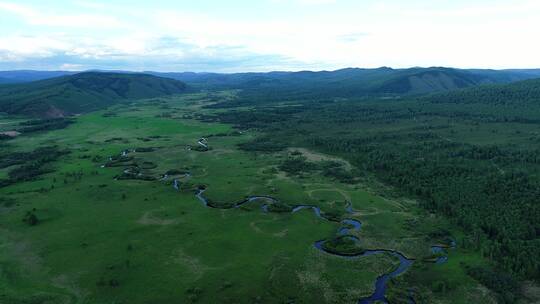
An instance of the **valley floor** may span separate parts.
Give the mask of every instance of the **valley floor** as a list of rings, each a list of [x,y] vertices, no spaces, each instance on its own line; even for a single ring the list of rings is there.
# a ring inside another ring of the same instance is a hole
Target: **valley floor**
[[[326,215],[360,221],[363,229],[349,233],[358,238],[362,248],[396,250],[414,261],[411,269],[388,282],[386,296],[393,303],[408,303],[413,298],[418,303],[494,303],[494,296],[466,274],[460,264],[485,264],[478,254],[458,247],[445,249],[446,263],[436,263],[431,246],[447,242],[433,233],[444,229],[457,237],[461,232],[444,220],[420,209],[414,201],[399,197],[369,179],[352,184],[344,184],[317,173],[290,176],[278,168],[293,152],[303,154],[313,163],[342,160],[293,147],[280,152],[262,154],[239,150],[237,145],[253,140],[257,131],[237,132],[229,125],[197,120],[197,115],[213,111],[201,107],[209,102],[205,94],[146,100],[80,116],[68,128],[13,139],[2,148],[9,152],[30,151],[42,146],[56,146],[71,152],[48,164],[50,172],[33,181],[20,182],[0,189],[0,303],[9,303],[353,303],[372,294],[378,277],[394,270],[400,262],[394,255],[384,254],[348,259],[325,253],[314,247],[314,242],[335,237],[341,225],[314,215],[310,209],[297,212],[263,212],[262,201],[236,208],[227,208],[227,203],[238,202],[253,195],[270,196],[289,206],[306,205],[317,206]],[[214,208],[205,207],[196,197],[197,188],[206,188],[204,196],[219,206]],[[200,149],[197,140],[207,138],[208,150]],[[14,166],[0,169],[0,178],[4,178]],[[29,224],[28,215],[34,215],[38,223]],[[354,212],[346,213],[349,201]],[[125,170],[135,164],[137,172]]]

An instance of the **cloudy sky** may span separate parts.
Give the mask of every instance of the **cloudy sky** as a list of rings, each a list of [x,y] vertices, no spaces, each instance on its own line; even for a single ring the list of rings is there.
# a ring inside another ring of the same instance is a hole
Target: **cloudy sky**
[[[150,1],[124,0],[94,1],[88,0],[56,1],[26,0],[0,0],[0,70],[20,69],[65,70],[104,69],[172,71],[214,71],[218,72],[334,69],[346,67],[376,67],[447,66],[467,68],[540,68],[540,0],[278,0],[154,0]]]

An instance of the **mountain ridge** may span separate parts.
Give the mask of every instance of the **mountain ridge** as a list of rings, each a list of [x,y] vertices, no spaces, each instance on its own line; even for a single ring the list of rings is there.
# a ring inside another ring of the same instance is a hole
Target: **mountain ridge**
[[[53,117],[77,114],[101,108],[122,100],[160,96],[179,93],[186,89],[186,84],[195,90],[240,90],[238,103],[249,104],[311,99],[318,100],[330,100],[336,98],[358,98],[370,96],[410,96],[449,92],[457,90],[493,84],[505,84],[540,77],[540,70],[469,70],[440,67],[397,69],[381,67],[376,69],[348,68],[332,71],[315,71],[252,73],[239,73],[229,74],[184,72],[180,73],[95,71],[78,73],[57,71],[42,72],[25,70],[8,72],[0,72],[0,83],[6,75],[13,79],[33,79],[68,73],[58,77],[14,84],[0,84],[0,110],[4,112],[24,115]],[[90,74],[95,76],[90,80],[84,81]],[[139,84],[131,86],[131,81]],[[29,75],[27,78],[18,73]]]
[[[540,69],[522,70],[472,70],[441,67],[394,69],[386,67],[372,69],[354,68],[348,68],[332,71],[316,71],[249,73],[222,74],[214,73],[164,73],[148,72],[155,75],[177,79],[197,88],[259,90],[269,92],[279,90],[281,95],[285,94],[294,97],[312,98],[316,96],[325,98],[331,90],[333,96],[344,97],[380,94],[399,95],[406,95],[423,94],[458,89],[485,84],[507,83],[540,77]]]
[[[72,75],[68,75],[31,82],[0,86],[0,112],[40,117],[60,117],[78,114],[98,110],[119,102],[132,99],[149,98],[181,93],[186,90],[186,84],[180,81],[144,74],[125,74],[115,73],[85,72]]]

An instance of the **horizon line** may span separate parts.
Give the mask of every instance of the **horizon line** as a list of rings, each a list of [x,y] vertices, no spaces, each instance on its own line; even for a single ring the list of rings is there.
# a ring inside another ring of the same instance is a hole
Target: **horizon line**
[[[350,69],[365,70],[388,69],[395,70],[424,69],[443,69],[466,70],[506,71],[519,70],[540,70],[540,67],[522,68],[461,68],[446,66],[419,66],[401,67],[397,68],[388,66],[382,66],[373,68],[355,67],[350,66],[336,69],[322,69],[318,70],[314,69],[284,70],[256,71],[224,72],[201,71],[197,72],[188,70],[180,71],[170,71],[148,70],[98,69],[100,68],[75,70],[63,69],[24,69],[0,70],[0,73],[7,72],[62,72],[73,73],[96,72],[121,73],[121,72],[128,73],[161,73],[165,74],[178,73],[209,74],[251,74],[286,73],[315,72],[313,73],[324,72],[333,72]]]

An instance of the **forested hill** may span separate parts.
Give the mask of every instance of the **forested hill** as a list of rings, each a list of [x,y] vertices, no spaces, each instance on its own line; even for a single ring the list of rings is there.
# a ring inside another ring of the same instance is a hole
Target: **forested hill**
[[[186,90],[186,85],[181,81],[144,74],[127,74],[113,73],[88,72],[22,84],[0,86],[0,112],[6,112],[10,114],[17,114],[41,117],[60,117],[68,115],[83,113],[99,109],[125,100],[134,99],[149,98],[180,93]]]
[[[529,104],[540,105],[540,79],[532,79],[504,85],[490,85],[471,88],[433,95],[425,99],[435,103],[475,104],[504,105],[520,106]]]
[[[374,96],[385,97],[402,97],[434,93],[449,92],[454,90],[492,84],[504,84],[536,77],[540,77],[540,71],[531,70],[527,73],[520,71],[466,70],[434,67],[429,68],[393,69],[389,68],[369,69],[346,69],[328,72],[267,73],[220,75],[222,74],[194,74],[170,75],[166,76],[185,80],[188,84],[201,88],[217,89],[230,88],[242,90],[237,104],[267,103],[292,100],[333,100],[337,98],[354,98]]]
[[[234,73],[230,74],[214,73],[173,72],[169,73],[147,71],[145,74],[178,80],[183,82],[194,88],[206,90],[240,89],[245,99],[259,102],[281,100],[346,97],[385,96],[403,96],[442,92],[488,84],[503,84],[540,77],[540,69],[518,70],[457,69],[440,67],[397,69],[382,67],[373,69],[353,68],[348,68],[332,71],[269,72],[265,73]],[[61,71],[41,71],[24,70],[20,71],[0,71],[0,83],[19,83],[47,79],[54,77],[73,75],[75,72]],[[134,72],[108,71],[116,73],[140,75]]]
[[[66,71],[48,71],[26,70],[13,70],[11,71],[0,71],[0,83],[22,83],[36,81],[58,77],[76,74],[78,72]]]
[[[463,88],[471,87],[486,83],[495,83],[500,81],[489,76],[476,74],[468,71],[454,69],[440,68],[431,68],[429,69],[411,69],[400,71],[395,76],[379,85],[374,87],[372,91],[376,93],[399,94],[420,94],[453,90]]]
[[[4,84],[11,83],[10,79],[5,78],[1,78],[0,76],[0,84]]]
[[[147,72],[154,75],[177,79],[198,87],[223,89],[228,88],[246,89],[255,87],[266,88],[281,86],[290,88],[315,87],[323,84],[333,88],[343,89],[344,91],[398,93],[419,93],[467,87],[473,85],[495,83],[506,83],[540,77],[540,70],[503,70],[459,69],[439,67],[423,68],[394,69],[386,67],[372,69],[348,68],[332,71],[317,71],[250,73],[221,74],[217,73],[167,73]]]

